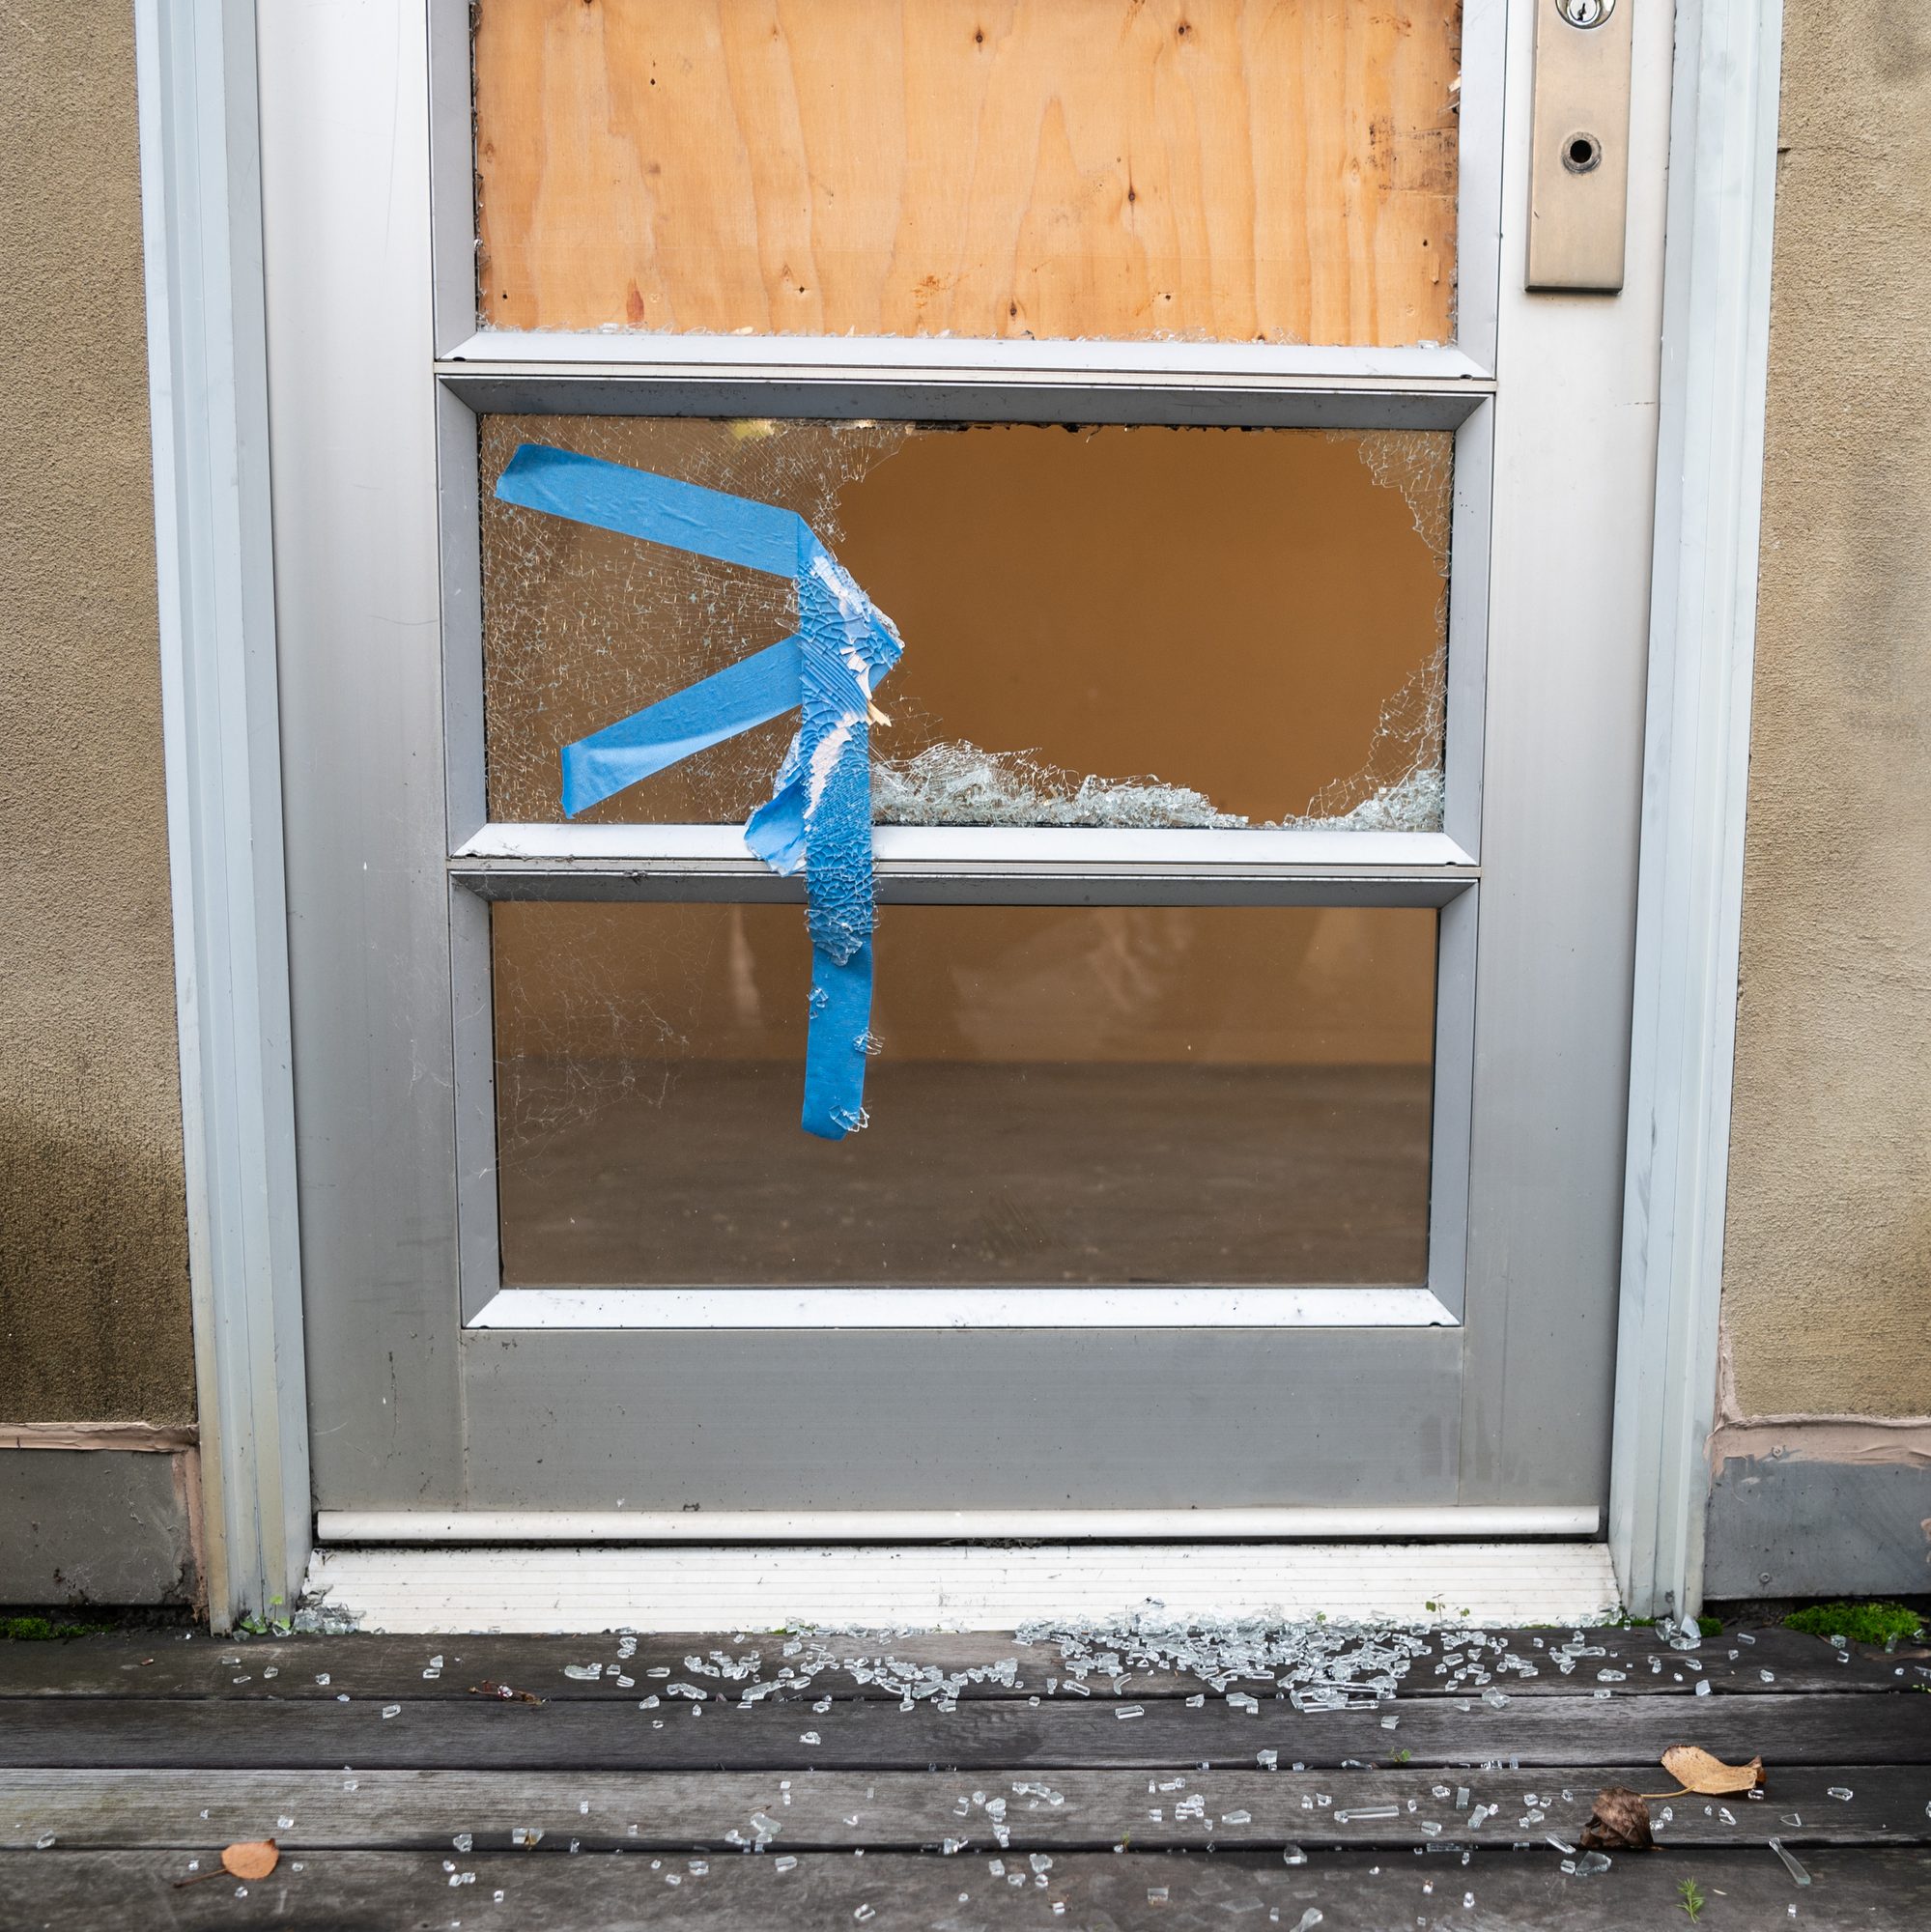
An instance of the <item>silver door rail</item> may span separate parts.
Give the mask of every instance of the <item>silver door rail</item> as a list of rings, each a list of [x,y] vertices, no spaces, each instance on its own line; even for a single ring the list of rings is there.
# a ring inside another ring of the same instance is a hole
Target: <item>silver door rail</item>
[[[661,1544],[678,1545],[952,1542],[1319,1541],[1593,1537],[1601,1524],[1596,1506],[1463,1506],[1441,1507],[1301,1506],[1265,1509],[756,1511],[322,1511],[317,1518],[318,1541],[329,1545]]]

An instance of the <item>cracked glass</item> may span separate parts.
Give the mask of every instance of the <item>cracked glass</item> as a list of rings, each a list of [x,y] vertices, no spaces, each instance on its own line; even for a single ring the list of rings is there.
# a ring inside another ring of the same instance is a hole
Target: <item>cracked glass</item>
[[[1452,432],[992,425],[493,415],[479,424],[488,809],[495,821],[560,820],[559,750],[789,635],[796,617],[788,581],[496,501],[494,482],[522,442],[563,447],[796,510],[902,633],[905,656],[877,694],[871,806],[878,824],[1439,830],[1442,818]],[[767,794],[794,724],[781,718],[688,759],[584,812],[585,822],[740,823]]]

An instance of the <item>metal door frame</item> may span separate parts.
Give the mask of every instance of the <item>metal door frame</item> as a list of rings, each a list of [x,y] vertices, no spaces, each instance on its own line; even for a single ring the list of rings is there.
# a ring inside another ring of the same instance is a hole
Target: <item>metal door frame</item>
[[[426,22],[374,8],[349,23],[267,18],[258,58],[245,1],[139,0],[143,151],[171,828],[197,1338],[209,1502],[211,1607],[217,1624],[286,1594],[301,1573],[307,1505],[299,1307],[295,1298],[292,1076],[284,1054],[290,978],[274,926],[275,767],[273,630],[263,600],[266,390],[258,345],[263,291],[254,257],[256,197],[301,196],[338,249],[350,225],[368,270],[353,316],[277,298],[272,224],[266,306],[276,412],[327,410],[314,380],[351,382],[353,412],[378,421],[412,408],[367,337],[369,317],[432,335],[427,288],[429,139],[410,101],[459,98],[452,76],[429,70]],[[1671,192],[1654,638],[1645,757],[1631,1172],[1611,1528],[1627,1595],[1642,1609],[1671,1581],[1679,1607],[1697,1596],[1695,1463],[1712,1398],[1705,1374],[1719,1277],[1723,1144],[1726,1132],[1767,324],[1778,19],[1747,0],[1699,0],[1678,41]],[[434,529],[406,490],[377,491],[347,513],[276,469],[277,592],[284,629],[329,605],[317,552],[379,535],[434,557]],[[453,1352],[406,1306],[365,1312],[387,1326],[392,1373],[417,1382],[454,1376]],[[304,1185],[326,1191],[424,1134],[425,1121],[367,1120],[365,1148],[322,1150]],[[439,617],[415,580],[386,570],[377,543],[371,579],[356,589],[401,640]],[[333,89],[332,168],[318,168],[304,92]],[[433,743],[441,720],[406,710],[371,727],[400,745]],[[288,795],[291,863],[319,837],[294,787]],[[275,109],[256,174],[257,71]],[[1530,21],[1519,5],[1507,24],[1514,60]],[[317,205],[313,182],[362,170]],[[408,859],[377,887],[409,895]],[[1519,278],[1519,237],[1503,251],[1502,276]],[[366,144],[367,163],[350,163],[344,137]],[[1498,9],[1470,8],[1471,33]]]

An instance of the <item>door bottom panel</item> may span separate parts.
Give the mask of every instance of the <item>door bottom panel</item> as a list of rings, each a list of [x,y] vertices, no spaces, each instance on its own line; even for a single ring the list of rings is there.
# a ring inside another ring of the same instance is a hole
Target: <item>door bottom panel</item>
[[[468,1449],[464,1491],[439,1495],[391,1483],[378,1463],[356,1485],[318,1488],[319,1508],[698,1511],[1252,1509],[1313,1504],[1446,1506],[1462,1501],[1459,1439],[1463,1329],[1428,1327],[1354,1329],[1090,1329],[635,1331],[468,1331],[461,1346]],[[1537,1504],[1595,1503],[1595,1485],[1570,1482],[1552,1458]]]

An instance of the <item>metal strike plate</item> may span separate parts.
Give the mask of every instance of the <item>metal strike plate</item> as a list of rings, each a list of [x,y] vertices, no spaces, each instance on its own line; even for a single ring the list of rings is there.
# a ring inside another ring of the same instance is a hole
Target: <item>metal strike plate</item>
[[[1526,288],[1531,291],[1616,293],[1624,283],[1632,57],[1631,19],[1636,0],[1535,0],[1535,51]]]

